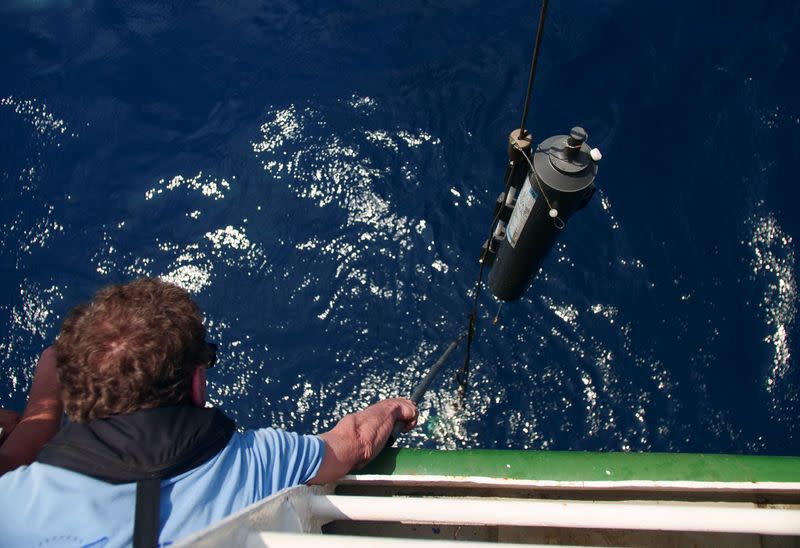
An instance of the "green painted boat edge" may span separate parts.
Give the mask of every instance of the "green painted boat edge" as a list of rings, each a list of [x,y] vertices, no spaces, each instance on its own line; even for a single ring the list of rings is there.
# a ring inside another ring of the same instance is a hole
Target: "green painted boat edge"
[[[501,479],[539,481],[665,481],[688,482],[736,482],[759,483],[765,482],[800,483],[800,457],[667,453],[615,453],[503,450],[461,450],[455,451],[416,449],[392,449],[384,451],[366,467],[354,474],[364,475],[486,477]]]

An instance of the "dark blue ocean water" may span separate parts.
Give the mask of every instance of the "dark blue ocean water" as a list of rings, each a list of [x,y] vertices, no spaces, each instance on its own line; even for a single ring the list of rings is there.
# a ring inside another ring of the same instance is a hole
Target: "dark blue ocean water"
[[[66,311],[104,285],[146,275],[165,276],[187,287],[200,303],[222,355],[210,378],[212,400],[247,427],[267,424],[319,432],[343,414],[386,396],[406,393],[447,342],[463,329],[479,251],[502,180],[507,133],[519,124],[539,4],[519,1],[171,2],[5,0],[0,7],[0,276],[0,406],[22,408],[37,353],[54,338]],[[403,443],[415,446],[800,454],[796,241],[800,236],[796,189],[800,144],[800,5],[796,2],[554,2],[550,7],[529,123],[537,141],[581,123],[603,153],[594,202],[574,217],[525,299],[502,310],[500,326],[490,325],[496,304],[483,293],[469,392],[460,406],[452,376],[461,358],[437,381],[422,406],[424,424]]]

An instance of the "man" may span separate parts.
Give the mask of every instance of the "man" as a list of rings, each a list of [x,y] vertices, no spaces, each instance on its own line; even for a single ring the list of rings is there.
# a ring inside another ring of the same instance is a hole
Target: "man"
[[[165,545],[198,530],[281,489],[300,484],[325,484],[368,462],[384,447],[396,422],[405,423],[406,431],[416,425],[417,409],[406,399],[385,400],[344,418],[330,431],[318,436],[303,436],[270,428],[238,433],[232,421],[218,410],[205,407],[206,368],[214,365],[214,347],[206,342],[200,311],[183,289],[155,278],[101,289],[89,304],[74,308],[64,322],[54,349],[65,409],[70,421],[44,448],[34,464],[20,468],[0,478],[0,529],[4,546],[90,546]]]

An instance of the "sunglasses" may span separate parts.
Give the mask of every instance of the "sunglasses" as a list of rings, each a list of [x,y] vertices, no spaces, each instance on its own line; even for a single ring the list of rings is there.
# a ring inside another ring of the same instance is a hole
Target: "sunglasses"
[[[217,358],[217,344],[213,343],[206,343],[207,349],[205,364],[205,368],[209,369],[213,368],[216,362]]]

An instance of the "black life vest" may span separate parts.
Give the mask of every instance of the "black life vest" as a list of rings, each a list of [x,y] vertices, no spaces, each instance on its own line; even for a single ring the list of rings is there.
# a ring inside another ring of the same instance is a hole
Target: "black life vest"
[[[155,548],[158,542],[160,498],[160,481],[196,468],[218,454],[228,443],[235,429],[235,423],[217,409],[180,405],[143,410],[128,414],[111,416],[86,423],[67,423],[40,452],[36,461],[77,472],[113,484],[137,482],[133,545],[137,548]]]

